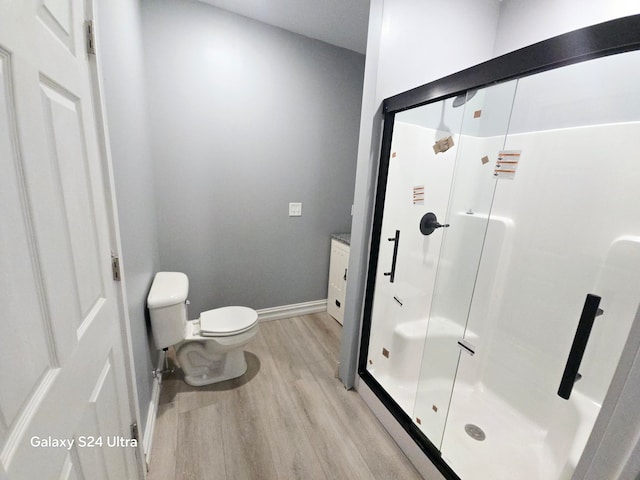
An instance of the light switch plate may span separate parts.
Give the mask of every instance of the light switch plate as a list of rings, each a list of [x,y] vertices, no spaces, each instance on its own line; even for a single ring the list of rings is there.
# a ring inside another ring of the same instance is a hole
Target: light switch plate
[[[289,216],[293,217],[294,216],[301,216],[302,214],[302,203],[289,203]]]

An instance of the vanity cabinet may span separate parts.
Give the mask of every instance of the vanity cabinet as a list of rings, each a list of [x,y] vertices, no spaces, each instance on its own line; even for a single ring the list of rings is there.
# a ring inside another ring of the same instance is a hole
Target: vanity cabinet
[[[348,263],[350,246],[336,239],[331,239],[331,249],[329,275],[327,312],[333,317],[342,325],[343,323],[345,294],[348,275]]]

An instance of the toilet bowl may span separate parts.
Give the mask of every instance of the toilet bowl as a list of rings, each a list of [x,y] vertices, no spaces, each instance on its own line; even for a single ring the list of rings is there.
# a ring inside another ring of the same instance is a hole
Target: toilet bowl
[[[202,312],[197,320],[187,320],[188,277],[184,273],[176,272],[158,272],[155,276],[147,299],[153,335],[157,348],[162,349],[174,346],[178,363],[184,373],[185,382],[193,386],[201,386],[236,378],[244,374],[248,370],[242,347],[254,337],[258,329],[258,316],[256,311],[247,307],[233,306],[219,308]]]

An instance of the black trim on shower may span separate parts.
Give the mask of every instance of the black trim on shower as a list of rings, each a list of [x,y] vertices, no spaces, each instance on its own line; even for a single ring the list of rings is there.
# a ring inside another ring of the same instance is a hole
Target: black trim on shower
[[[358,373],[360,377],[398,422],[430,460],[446,480],[462,480],[441,457],[440,451],[424,434],[393,398],[377,381],[371,373],[367,371],[368,349],[371,332],[371,320],[378,263],[378,255],[382,234],[382,225],[391,150],[395,119],[395,113],[389,113],[384,115],[384,121],[378,177],[374,210],[369,265],[367,272],[367,278],[361,338],[361,346],[358,365]]]
[[[587,294],[574,338],[559,387],[557,394],[562,398],[568,400],[570,397],[575,382],[581,378],[579,371],[580,366],[589,338],[595,318],[603,312],[599,308],[601,297],[591,294]]]
[[[471,89],[476,89],[496,83],[522,77],[595,58],[639,49],[640,43],[640,15],[632,15],[573,31],[514,51],[453,74],[386,99],[384,103],[384,113],[394,113],[421,105],[461,94]]]
[[[361,378],[393,416],[403,429],[407,432],[422,451],[423,451],[446,480],[462,480],[453,470],[441,457],[441,452],[417,426],[409,416],[392,397],[377,381],[368,371],[360,373]]]
[[[396,267],[398,250],[400,237],[400,230],[396,230],[394,237],[388,239],[388,241],[394,242],[394,246],[392,260],[391,271],[382,273],[385,276],[389,276],[390,283],[394,283]]]
[[[521,49],[386,99],[383,104],[384,123],[376,189],[362,323],[361,343],[358,365],[358,373],[360,377],[447,480],[461,480],[442,458],[439,450],[422,432],[413,421],[367,370],[371,324],[383,215],[395,117],[395,113],[429,103],[456,96],[470,90],[522,77],[595,58],[640,49],[640,15],[633,15],[577,30]],[[426,61],[423,55],[415,55],[415,61]]]
[[[395,114],[385,114],[384,119],[384,126],[382,138],[381,152],[374,209],[369,262],[367,274],[361,338],[361,346],[358,365],[358,375],[366,371],[368,351],[371,329],[371,319],[378,261],[378,252],[380,244],[382,223],[389,163],[391,152],[391,145],[395,118]]]

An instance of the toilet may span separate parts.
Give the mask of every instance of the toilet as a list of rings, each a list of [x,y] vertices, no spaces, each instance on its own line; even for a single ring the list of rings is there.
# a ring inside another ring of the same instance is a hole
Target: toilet
[[[243,348],[256,334],[258,329],[258,313],[249,307],[235,306],[224,307],[202,312],[197,320],[188,320],[187,301],[189,282],[186,274],[179,272],[158,272],[155,276],[147,300],[156,347],[162,350],[174,345],[178,362],[184,373],[186,383],[193,386],[202,386],[242,376],[247,369]]]

